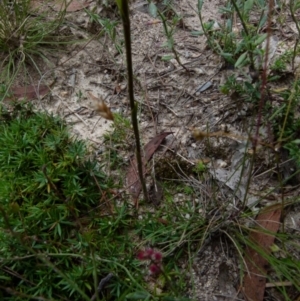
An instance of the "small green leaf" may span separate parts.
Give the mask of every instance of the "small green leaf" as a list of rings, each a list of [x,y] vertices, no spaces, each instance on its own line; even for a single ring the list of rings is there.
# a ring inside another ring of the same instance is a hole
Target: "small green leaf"
[[[150,294],[146,292],[133,292],[135,293],[131,293],[127,295],[126,294],[126,299],[134,300],[138,300],[142,299],[149,298]]]
[[[267,14],[262,17],[258,26],[258,28],[262,28],[265,24],[267,20]]]
[[[118,7],[121,14],[121,16],[123,11],[122,8],[122,0],[116,0],[117,4]]]
[[[293,143],[298,144],[300,144],[300,139],[297,139],[293,141]]]
[[[240,56],[236,62],[235,64],[235,68],[237,68],[241,66],[245,60],[247,56],[247,52],[244,52],[244,53],[240,55]]]
[[[241,41],[236,45],[236,49],[234,53],[235,55],[239,53],[245,45],[245,43],[243,40]]]
[[[267,34],[263,34],[257,38],[254,43],[255,46],[257,46],[261,44],[267,37]]]
[[[187,298],[181,297],[174,297],[166,296],[161,299],[164,301],[190,301],[192,300]]]
[[[192,31],[191,34],[193,36],[197,36],[202,35],[205,33],[202,31]]]
[[[174,58],[173,57],[172,55],[171,55],[166,55],[161,58],[163,61],[169,61]]]
[[[247,0],[246,2],[245,0],[244,7],[244,12],[248,12],[252,9],[254,4],[254,0]]]
[[[221,52],[221,56],[222,56],[227,59],[232,59],[232,54],[231,53]]]
[[[89,289],[87,290],[92,291],[92,288],[90,284],[85,282],[84,285]]]
[[[167,41],[167,47],[170,49],[172,49],[174,45],[174,41],[173,38],[170,37]]]
[[[61,227],[59,223],[58,222],[57,227],[58,234],[61,238],[62,232]]]
[[[293,6],[294,11],[298,10],[300,7],[300,1],[296,1],[295,3],[294,1],[294,8]]]
[[[228,19],[226,23],[226,29],[228,32],[232,30],[232,23],[231,19]]]
[[[149,7],[149,13],[152,17],[156,18],[157,16],[157,6],[152,2],[150,2]]]
[[[280,248],[275,244],[274,244],[270,246],[271,251],[275,253],[275,252],[279,252],[280,250]]]
[[[202,9],[203,4],[203,0],[198,0],[198,11],[200,12]]]

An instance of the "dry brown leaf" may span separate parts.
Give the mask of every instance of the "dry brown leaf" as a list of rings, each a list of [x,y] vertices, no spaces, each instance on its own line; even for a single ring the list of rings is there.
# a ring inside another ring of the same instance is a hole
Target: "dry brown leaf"
[[[266,282],[266,278],[268,266],[268,261],[264,258],[255,250],[249,247],[247,247],[245,255],[245,260],[249,273],[246,274],[244,278],[243,289],[244,294],[247,301],[263,301]],[[269,254],[271,245],[274,243],[275,236],[270,234],[265,233],[265,231],[270,232],[276,234],[278,230],[280,225],[281,209],[281,205],[275,205],[264,208],[261,213],[257,216],[256,221],[258,226],[254,229],[256,230],[250,233],[250,240],[262,250]]]
[[[142,187],[139,178],[137,167],[137,162],[135,157],[134,160],[132,160],[126,175],[127,184],[129,191],[129,192],[132,196],[135,202],[136,202],[139,195],[142,189]],[[167,136],[173,133],[171,132],[163,132],[158,135],[148,142],[146,146],[144,148],[144,153],[145,155],[143,159],[143,172],[145,175],[146,171],[145,173],[146,168],[145,167],[147,163],[162,142],[165,138]]]
[[[10,95],[12,96],[7,97],[6,100],[15,100],[24,99],[28,101],[35,99],[42,98],[47,94],[50,90],[49,86],[45,85],[29,85],[31,86],[19,87],[15,87],[11,88]]]
[[[116,84],[114,90],[114,94],[115,94],[119,95],[121,92],[122,91],[121,86],[120,84]]]
[[[238,135],[237,135],[222,131],[212,132],[204,132],[200,130],[191,128],[192,134],[195,140],[203,140],[204,138],[213,137],[219,137],[226,138],[224,137],[230,138],[236,140],[241,140],[241,141],[249,139],[247,138],[249,137],[245,137]]]
[[[108,120],[114,121],[114,118],[112,113],[109,107],[105,104],[104,100],[95,96],[90,92],[88,92],[89,96],[90,96],[94,103],[95,109],[100,115],[102,117]]]

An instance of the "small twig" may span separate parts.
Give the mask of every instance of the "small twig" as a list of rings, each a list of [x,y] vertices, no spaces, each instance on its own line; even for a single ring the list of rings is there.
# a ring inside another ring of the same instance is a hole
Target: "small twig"
[[[110,273],[100,281],[96,291],[92,297],[91,300],[92,301],[96,300],[96,299],[98,295],[101,291],[107,284],[114,275],[111,273]]]
[[[155,122],[155,119],[153,113],[151,109],[151,107],[148,100],[147,85],[145,84],[144,86],[145,96],[145,100],[147,105],[150,112],[151,117],[153,122],[153,125],[155,129],[155,134],[157,134],[157,122]],[[144,84],[146,81],[146,80],[144,77]]]
[[[289,281],[282,281],[280,282],[266,283],[266,288],[276,287],[281,286],[293,286],[293,283]]]
[[[89,109],[87,107],[83,106],[80,107],[74,111],[74,112],[78,113],[82,113],[83,111]],[[73,114],[73,112],[68,112],[70,113],[65,114],[64,117],[65,118]]]
[[[71,112],[80,120],[88,127],[88,125],[80,115],[79,115],[73,110],[65,103],[61,100],[64,106],[68,108],[70,111]]]
[[[91,133],[94,133],[95,127],[96,129],[96,126],[100,120],[101,118],[100,116],[97,121],[95,123],[92,129]]]
[[[279,166],[276,166],[265,171],[260,174],[254,176],[255,179],[259,177],[263,176],[271,172],[276,170],[279,167],[281,167],[286,164],[292,161],[293,161],[293,159],[289,159],[279,164],[277,165]]]
[[[237,251],[242,259],[244,266],[245,269],[248,275],[250,275],[250,272],[247,265],[242,253],[241,254],[241,250],[237,247],[239,246],[237,245],[235,240],[231,237],[232,236],[228,234],[225,230],[221,230],[221,232],[225,234],[231,241],[234,245]]]
[[[178,156],[183,160],[194,166],[195,164],[195,163],[189,160],[181,155],[177,152],[168,147],[169,146],[162,145],[162,147],[164,147],[168,150],[170,151],[177,156]]]
[[[15,277],[20,279],[25,282],[30,284],[31,286],[35,286],[35,288],[37,284],[32,282],[33,281],[30,281],[25,278],[21,275],[7,266],[5,266],[2,268],[6,273],[10,274]]]
[[[71,88],[72,93],[73,93],[75,89],[76,79],[77,70],[74,68],[72,68],[72,70],[69,81],[69,85]]]
[[[161,105],[165,107],[170,111],[177,117],[181,117],[179,115],[166,104],[164,102],[160,102]]]
[[[97,187],[98,187],[99,191],[100,192],[102,196],[100,200],[100,204],[101,203],[103,198],[104,198],[105,203],[111,214],[113,214],[113,212],[109,202],[107,200],[105,196],[106,193],[103,193],[103,192],[98,182],[96,177],[95,177],[94,173],[92,173],[92,177],[93,177]]]

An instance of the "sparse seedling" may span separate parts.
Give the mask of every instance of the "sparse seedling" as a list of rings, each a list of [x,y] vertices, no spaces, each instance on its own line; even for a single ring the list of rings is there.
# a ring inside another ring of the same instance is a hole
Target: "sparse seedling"
[[[202,9],[204,1],[198,1],[198,13],[203,32],[206,35],[208,46],[221,56],[229,63],[238,68],[249,65],[252,70],[256,70],[260,68],[255,62],[255,59],[261,57],[261,51],[258,47],[266,38],[266,34],[258,34],[259,30],[265,25],[266,18],[262,18],[259,23],[257,28],[249,24],[250,11],[253,9],[254,1],[240,1],[232,0],[226,7],[222,7],[220,10],[226,18],[225,19],[224,25],[218,24],[214,22],[204,23],[202,16]],[[239,17],[243,28],[239,34],[236,24],[236,13]],[[262,14],[266,7],[261,7]]]
[[[130,120],[129,120],[121,115],[122,114],[115,113],[114,116],[114,122],[112,125],[113,129],[112,133],[108,133],[104,135],[105,141],[109,141],[117,148],[121,146],[123,149],[123,147],[127,148],[131,146],[127,144],[129,143],[128,142],[131,138],[130,139],[132,129],[131,128],[131,124]]]
[[[207,169],[205,164],[201,161],[199,161],[194,168],[194,171],[197,173],[204,173]]]
[[[80,90],[76,93],[77,101],[77,102],[81,102],[82,100],[83,94],[81,90]]]
[[[97,14],[93,12],[86,10],[86,11],[90,17],[91,22],[96,24],[101,27],[101,31],[98,35],[100,36],[103,31],[109,38],[110,38],[114,45],[117,51],[121,54],[123,51],[123,47],[122,42],[118,36],[116,28],[119,23],[119,21],[113,20],[107,18],[103,18]]]

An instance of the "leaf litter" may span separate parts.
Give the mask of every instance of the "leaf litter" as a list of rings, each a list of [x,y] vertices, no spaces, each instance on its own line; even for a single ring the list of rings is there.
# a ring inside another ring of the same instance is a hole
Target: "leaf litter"
[[[135,156],[131,161],[127,173],[126,177],[128,190],[129,190],[129,193],[132,197],[136,205],[137,205],[137,200],[142,189],[137,169],[137,162]],[[144,175],[146,175],[147,171],[147,163],[163,141],[168,135],[172,134],[172,132],[162,132],[149,141],[145,146],[143,151],[144,155],[142,156],[143,166]]]
[[[275,240],[275,236],[280,226],[280,220],[282,212],[282,204],[269,206],[263,209],[256,218],[256,226],[250,234],[249,240],[262,251],[258,252],[255,248],[248,247],[246,248],[245,259],[247,271],[244,278],[243,285],[243,291],[247,301],[264,301],[264,296],[269,264],[267,257],[271,251],[271,247]],[[260,252],[264,252],[266,256],[262,256]]]

